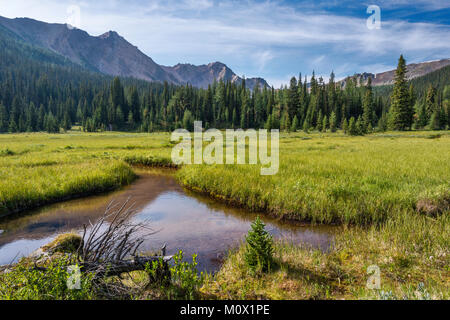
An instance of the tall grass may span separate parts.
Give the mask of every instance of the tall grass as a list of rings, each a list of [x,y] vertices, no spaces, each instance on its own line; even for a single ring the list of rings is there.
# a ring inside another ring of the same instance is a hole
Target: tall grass
[[[39,133],[33,134],[0,135],[0,215],[8,214],[71,198],[94,194],[119,188],[124,185],[131,183],[136,176],[130,166],[136,164],[149,165],[151,161],[158,166],[165,164],[169,166],[170,157],[169,136],[165,134],[128,134],[114,133],[92,134],[73,133],[62,135],[54,135]]]
[[[389,217],[404,209],[413,211],[418,201],[427,194],[450,190],[450,136],[444,133],[440,139],[429,140],[416,133],[416,135],[392,135],[388,137],[374,136],[352,138],[332,135],[309,135],[309,140],[304,140],[302,135],[285,135],[280,141],[280,169],[278,174],[273,176],[260,176],[260,167],[246,165],[212,166],[201,165],[184,167],[178,173],[179,180],[187,187],[233,203],[239,204],[253,210],[265,211],[284,218],[310,221],[318,223],[340,223],[367,224],[383,222]]]
[[[436,219],[431,219],[417,215],[411,215],[407,212],[398,212],[396,217],[391,219],[381,226],[372,226],[368,229],[359,227],[345,228],[337,234],[332,247],[326,252],[299,245],[280,242],[276,243],[274,266],[270,272],[256,277],[246,266],[244,258],[245,246],[230,253],[221,269],[217,274],[206,279],[202,292],[207,296],[212,296],[218,299],[450,299],[450,272],[448,268],[448,258],[450,243],[450,215],[443,215]],[[381,288],[377,290],[369,289],[366,284],[369,276],[366,270],[374,264],[380,268]]]

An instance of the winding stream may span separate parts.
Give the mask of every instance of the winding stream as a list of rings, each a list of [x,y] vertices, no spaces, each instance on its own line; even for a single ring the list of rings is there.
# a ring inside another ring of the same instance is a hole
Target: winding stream
[[[239,245],[247,233],[256,214],[240,209],[232,208],[205,197],[194,194],[182,188],[176,181],[171,171],[159,170],[138,170],[140,178],[131,185],[121,190],[104,195],[72,200],[44,207],[0,220],[0,265],[14,262],[52,240],[57,234],[73,231],[80,231],[82,226],[101,217],[108,204],[112,201],[121,203],[130,197],[136,211],[132,219],[141,220],[151,220],[150,227],[158,231],[143,244],[142,250],[153,250],[161,248],[167,242],[167,254],[172,254],[181,249],[185,252],[185,257],[190,257],[194,252],[198,254],[198,269],[210,272],[218,270],[222,259],[228,250]],[[336,231],[335,227],[298,225],[262,217],[266,224],[266,228],[274,237],[297,243],[305,243],[323,250],[328,248]]]

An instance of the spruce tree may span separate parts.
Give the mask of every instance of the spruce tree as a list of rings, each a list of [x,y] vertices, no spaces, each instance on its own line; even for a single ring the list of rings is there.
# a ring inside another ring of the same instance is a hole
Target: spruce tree
[[[406,62],[402,55],[401,55],[398,62],[398,66],[396,70],[394,87],[393,92],[391,98],[390,121],[390,125],[391,129],[396,130],[406,130],[411,128],[412,124],[412,116],[411,112],[410,99],[406,78]]]
[[[357,120],[355,125],[356,125],[357,134],[359,135],[363,135],[365,134],[367,129],[366,128],[363,120],[361,116],[359,116]]]
[[[348,128],[349,130],[348,126],[348,122],[346,118],[345,117],[342,123],[342,131],[343,129],[344,133],[348,133]]]
[[[323,117],[322,112],[320,109],[319,112],[317,120],[316,131],[317,129],[320,133],[322,131],[323,123]]]
[[[336,124],[337,122],[336,115],[334,111],[333,111],[330,116],[330,131],[332,132],[336,132],[337,128]]]
[[[327,131],[328,125],[328,119],[326,115],[325,115],[322,122],[322,131],[325,132]]]
[[[363,100],[363,121],[364,131],[367,131],[368,126],[373,124],[374,105],[373,100],[373,96],[371,82],[371,78],[369,77],[368,83],[366,87],[366,91]]]
[[[359,134],[358,131],[356,124],[356,121],[354,117],[351,117],[349,123],[348,133],[351,135],[355,136]]]
[[[440,115],[438,111],[435,111],[431,116],[429,124],[429,128],[432,130],[439,130],[441,128],[440,125]]]
[[[245,262],[252,272],[265,272],[269,271],[273,263],[273,239],[271,235],[265,230],[265,225],[258,216],[254,222],[253,222],[246,238],[246,248],[244,258]]]
[[[8,114],[5,106],[1,103],[0,104],[0,133],[3,132],[7,132],[8,130]]]
[[[292,123],[291,130],[292,132],[296,132],[298,129],[298,120],[297,116],[294,116],[293,122]]]

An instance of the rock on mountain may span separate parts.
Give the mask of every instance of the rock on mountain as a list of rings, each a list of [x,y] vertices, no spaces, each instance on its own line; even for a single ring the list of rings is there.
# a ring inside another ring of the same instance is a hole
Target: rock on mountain
[[[205,88],[216,80],[230,81],[239,83],[243,80],[224,64],[217,62],[206,65],[198,66],[187,64],[179,64],[173,67],[168,67],[159,65],[114,31],[110,31],[98,36],[91,36],[85,31],[71,27],[65,24],[51,24],[27,18],[21,18],[11,19],[0,17],[0,24],[12,32],[23,41],[42,48],[50,50],[90,70],[113,76],[131,77],[149,81],[167,81],[174,84],[184,84],[189,83],[196,87]],[[260,86],[268,85],[264,79],[253,78],[246,80],[247,86],[252,89],[258,82]]]
[[[352,78],[358,86],[367,84],[368,79],[371,78],[372,80],[372,85],[377,86],[386,85],[390,85],[394,84],[395,76],[395,70],[393,70],[380,73],[376,74],[368,73],[356,74],[341,81],[340,82],[341,86],[344,87],[348,79]],[[411,64],[407,65],[407,74],[406,76],[408,80],[420,77],[450,65],[450,59],[441,59],[443,60],[430,61],[419,63]]]
[[[190,64],[178,64],[173,67],[163,67],[166,71],[174,76],[181,83],[189,83],[196,87],[207,88],[209,84],[213,83],[215,79],[218,80],[229,81],[233,83],[241,84],[243,79],[238,76],[229,68],[224,64],[220,62],[216,62],[206,65],[197,66]],[[258,83],[259,87],[269,86],[265,80],[261,78],[250,78],[246,80],[246,86],[253,89]]]

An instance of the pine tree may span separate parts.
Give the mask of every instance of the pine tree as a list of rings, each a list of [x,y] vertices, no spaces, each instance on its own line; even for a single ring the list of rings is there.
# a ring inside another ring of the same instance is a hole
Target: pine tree
[[[343,132],[347,134],[349,129],[349,127],[348,122],[346,118],[345,117],[342,123],[342,130],[345,131]]]
[[[416,127],[418,129],[422,129],[426,127],[429,121],[429,118],[427,112],[426,105],[423,103],[418,106],[417,116]]]
[[[437,97],[436,89],[430,84],[427,91],[426,100],[426,112],[429,119],[433,113],[437,110],[437,106],[436,95]]]
[[[296,132],[298,129],[298,120],[297,116],[294,116],[293,122],[292,123],[291,130],[292,132]]]
[[[270,130],[273,129],[272,119],[272,115],[269,115],[267,119],[265,124],[265,128],[266,130]]]
[[[188,110],[186,110],[183,117],[182,123],[182,127],[187,130],[189,131],[193,131],[194,127],[194,119],[191,112]]]
[[[326,132],[329,124],[328,123],[328,119],[326,115],[325,115],[323,119],[322,130],[324,132]]]
[[[391,97],[390,124],[391,129],[396,130],[406,130],[411,128],[412,124],[412,116],[410,103],[410,99],[408,90],[406,78],[406,62],[402,54],[399,59],[398,66],[396,72],[393,93]]]
[[[317,120],[316,131],[317,129],[320,133],[322,131],[323,121],[323,117],[322,112],[320,109],[319,112]]]
[[[435,111],[431,116],[429,124],[429,128],[432,130],[439,130],[441,128],[440,125],[440,115],[438,111]]]
[[[258,216],[251,226],[251,229],[246,237],[246,249],[244,259],[248,267],[254,272],[265,272],[269,271],[273,263],[273,239],[271,235],[265,230],[265,225]]]
[[[349,126],[348,131],[349,134],[354,136],[359,135],[359,133],[356,125],[356,121],[354,117],[351,117],[349,122]]]
[[[363,135],[365,134],[367,129],[366,130],[365,125],[363,120],[361,116],[359,116],[357,120],[355,125],[356,125],[357,134],[359,135]]]
[[[5,106],[1,103],[0,104],[0,133],[7,132],[8,130],[8,114]]]
[[[304,124],[303,122],[302,130],[306,133],[308,133],[311,126],[308,121],[308,119],[305,119]]]
[[[14,119],[11,119],[9,125],[8,130],[10,133],[14,133],[18,132],[18,127]]]
[[[336,117],[336,113],[333,111],[330,116],[330,131],[332,132],[336,132],[337,128],[337,124],[336,126],[337,121]]]
[[[363,118],[362,116],[363,121],[364,133],[365,131],[366,133],[368,126],[373,124],[374,105],[373,100],[373,96],[371,82],[371,78],[369,77],[368,83],[366,87],[366,91],[363,100]]]
[[[62,125],[64,130],[66,130],[66,131],[71,129],[72,125],[70,118],[70,116],[68,112],[66,111],[64,115],[64,117]]]

